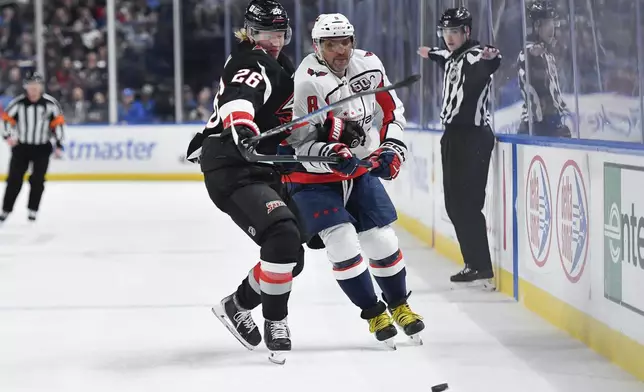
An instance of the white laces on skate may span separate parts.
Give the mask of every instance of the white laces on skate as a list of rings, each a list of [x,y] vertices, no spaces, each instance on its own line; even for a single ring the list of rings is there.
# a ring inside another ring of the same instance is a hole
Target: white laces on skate
[[[285,339],[289,338],[289,334],[288,327],[285,321],[276,321],[278,322],[272,321],[274,322],[270,322],[270,328],[271,336],[275,339]]]
[[[236,324],[238,326],[241,324],[243,324],[245,328],[249,331],[250,331],[257,327],[252,318],[251,312],[249,311],[240,311],[234,315],[233,320]]]
[[[473,270],[468,266],[466,266],[463,270],[459,272],[460,275],[464,275],[469,273]]]

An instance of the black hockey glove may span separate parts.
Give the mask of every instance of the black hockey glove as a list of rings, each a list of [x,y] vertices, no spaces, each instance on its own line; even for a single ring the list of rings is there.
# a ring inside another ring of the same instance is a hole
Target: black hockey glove
[[[187,160],[193,163],[200,163],[202,143],[203,143],[204,137],[203,133],[199,132],[200,133],[196,133],[190,142],[187,150],[186,157]]]
[[[351,148],[355,148],[365,144],[366,136],[364,129],[356,122],[346,121],[333,116],[332,112],[330,112],[324,124],[317,124],[317,140],[323,142],[341,143]]]

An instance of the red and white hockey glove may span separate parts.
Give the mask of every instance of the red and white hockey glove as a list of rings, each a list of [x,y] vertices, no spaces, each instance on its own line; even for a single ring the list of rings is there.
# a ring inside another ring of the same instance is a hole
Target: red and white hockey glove
[[[359,167],[360,160],[354,156],[349,147],[344,144],[340,143],[334,143],[329,145],[324,149],[331,149],[325,155],[332,157],[339,157],[343,159],[342,163],[336,164],[329,164],[328,166],[335,172],[343,175],[349,177],[354,174]]]
[[[388,139],[383,142],[378,149],[371,153],[367,158],[372,163],[373,167],[370,172],[371,175],[388,180],[393,180],[398,176],[402,163],[404,163],[406,158],[407,150],[406,146],[400,141],[392,139]]]

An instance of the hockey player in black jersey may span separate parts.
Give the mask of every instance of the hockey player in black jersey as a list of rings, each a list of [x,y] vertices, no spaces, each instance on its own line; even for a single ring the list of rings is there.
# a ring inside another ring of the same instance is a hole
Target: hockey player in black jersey
[[[292,280],[302,269],[304,254],[296,219],[284,200],[284,190],[279,169],[270,164],[250,163],[242,157],[232,136],[233,129],[242,139],[254,136],[290,120],[292,115],[294,66],[280,50],[289,42],[291,35],[288,16],[281,4],[272,0],[252,0],[246,8],[244,27],[235,33],[239,41],[237,49],[226,61],[218,92],[213,105],[215,110],[202,132],[196,135],[190,143],[187,154],[189,161],[199,161],[210,198],[219,209],[227,213],[246,234],[261,247],[260,259],[234,293],[221,300],[212,310],[242,344],[251,350],[261,342],[261,335],[249,312],[261,303],[264,317],[264,341],[271,353],[270,360],[276,363],[284,363],[283,353],[291,349],[290,331],[287,323],[288,303]],[[258,153],[275,155],[284,135],[263,140],[255,149]]]
[[[528,134],[532,122],[532,134],[538,136],[563,137],[571,138],[571,130],[562,122],[569,111],[561,93],[556,60],[552,50],[556,42],[556,33],[558,25],[558,14],[554,4],[548,1],[538,1],[529,6],[527,13],[532,25],[532,34],[527,38],[526,49],[521,51],[517,60],[519,82],[524,102],[522,107],[521,122],[518,132],[520,134]]]

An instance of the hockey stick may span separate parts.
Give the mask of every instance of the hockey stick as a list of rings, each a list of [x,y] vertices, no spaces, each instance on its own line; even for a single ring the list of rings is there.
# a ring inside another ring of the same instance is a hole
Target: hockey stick
[[[239,141],[239,136],[233,124],[231,124],[231,132],[233,139],[244,159],[250,162],[283,163],[313,163],[336,164],[343,163],[344,159],[339,157],[311,156],[285,155],[266,155],[257,153],[254,151],[254,147],[245,145],[245,140]],[[363,167],[371,168],[374,166],[371,162],[362,160],[359,165]]]
[[[256,136],[244,140],[243,143],[247,145],[254,145],[262,140],[273,136],[293,127],[294,126],[303,123],[316,116],[321,114],[325,114],[334,109],[343,105],[348,102],[361,97],[375,94],[409,86],[421,79],[421,75],[415,74],[399,82],[386,86],[372,90],[363,91],[350,96],[323,107],[294,120],[271,129]]]

